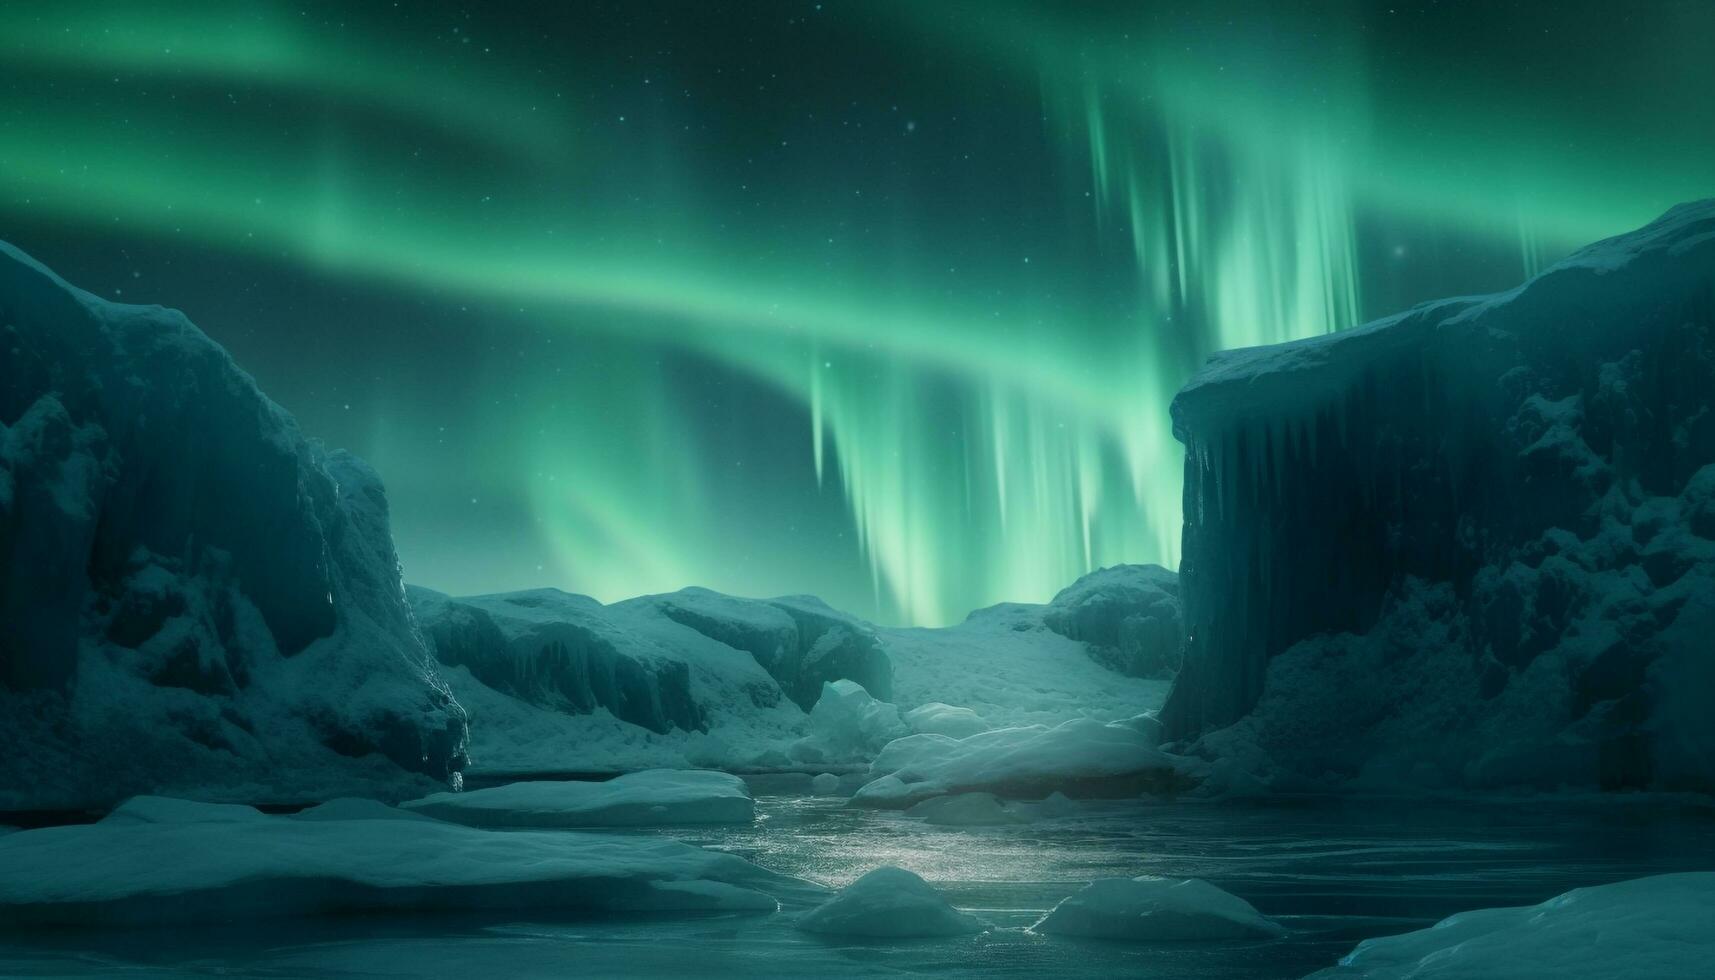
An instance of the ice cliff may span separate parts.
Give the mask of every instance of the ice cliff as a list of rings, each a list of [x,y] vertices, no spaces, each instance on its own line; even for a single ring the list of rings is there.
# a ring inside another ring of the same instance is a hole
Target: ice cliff
[[[0,243],[0,704],[8,721],[9,748],[0,758],[0,808],[65,807],[107,803],[139,791],[174,790],[203,797],[288,798],[342,791],[403,792],[447,780],[464,764],[465,715],[437,675],[405,603],[381,482],[360,459],[313,445],[220,347],[174,310],[109,303],[70,286],[16,249]]]
[[[1187,447],[1182,594],[1187,638],[1184,668],[1161,716],[1169,739],[1192,740],[1233,786],[1640,787],[1715,791],[1715,419],[1715,201],[1678,206],[1644,229],[1592,245],[1509,293],[1435,302],[1342,334],[1218,355],[1174,399],[1174,431]]]

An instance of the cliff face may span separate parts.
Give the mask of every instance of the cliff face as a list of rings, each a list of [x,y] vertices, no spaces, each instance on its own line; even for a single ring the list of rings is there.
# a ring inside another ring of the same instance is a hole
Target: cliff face
[[[1715,717],[1703,707],[1715,688],[1715,205],[1715,201],[1681,206],[1642,230],[1593,245],[1508,294],[1436,302],[1343,334],[1219,355],[1174,399],[1175,431],[1187,448],[1182,592],[1187,637],[1184,668],[1162,715],[1168,734],[1227,760],[1234,777],[1281,785],[1354,781],[1391,785],[1580,785],[1715,788]]]
[[[208,797],[294,798],[336,791],[410,791],[454,775],[464,763],[465,713],[440,682],[405,602],[381,484],[362,461],[312,445],[221,348],[173,310],[112,304],[75,289],[10,246],[0,245],[0,695],[17,739],[0,760],[0,808],[100,804],[138,792],[167,790]]]

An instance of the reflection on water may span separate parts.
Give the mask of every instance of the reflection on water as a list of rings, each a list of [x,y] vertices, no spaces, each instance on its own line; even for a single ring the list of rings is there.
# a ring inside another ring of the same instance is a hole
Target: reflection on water
[[[848,809],[835,799],[764,796],[755,826],[663,832],[747,857],[773,869],[838,886],[883,863],[905,867],[938,884],[955,904],[988,918],[998,929],[977,937],[892,943],[833,943],[791,930],[787,914],[488,923],[446,917],[392,918],[108,935],[63,934],[0,947],[0,975],[83,976],[403,977],[728,976],[899,975],[1040,977],[1067,974],[1216,978],[1291,978],[1330,964],[1362,938],[1420,927],[1462,908],[1532,903],[1572,887],[1667,871],[1715,868],[1715,808],[1653,801],[1521,802],[1461,806],[1363,803],[1247,806],[1123,802],[1087,804],[1078,816],[996,828],[934,828],[897,814]],[[1091,878],[1145,873],[1206,878],[1242,896],[1293,930],[1288,940],[1136,946],[1035,936],[1024,929],[1052,905]]]

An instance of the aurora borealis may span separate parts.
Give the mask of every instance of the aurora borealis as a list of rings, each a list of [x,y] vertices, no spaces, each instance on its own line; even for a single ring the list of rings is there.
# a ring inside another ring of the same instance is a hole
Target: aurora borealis
[[[407,579],[455,593],[554,585],[609,600],[696,584],[747,596],[807,592],[879,621],[939,624],[998,600],[1044,600],[1087,569],[1122,561],[1177,562],[1181,457],[1165,409],[1174,391],[1211,351],[1335,330],[1431,297],[1506,288],[1576,245],[1642,224],[1676,202],[1715,194],[1715,6],[1693,0],[1647,4],[789,2],[728,5],[642,1],[554,7],[236,3],[7,4],[0,20],[0,236],[108,297],[177,306],[226,347],[312,435],[365,456],[386,479]]]

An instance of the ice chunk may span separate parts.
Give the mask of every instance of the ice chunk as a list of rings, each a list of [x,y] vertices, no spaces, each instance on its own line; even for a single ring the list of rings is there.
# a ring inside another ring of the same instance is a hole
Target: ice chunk
[[[938,702],[928,702],[903,714],[903,722],[914,732],[921,734],[936,734],[956,738],[963,738],[989,730],[994,727],[986,723],[978,713],[969,708],[954,706]]]
[[[811,781],[811,790],[815,795],[828,796],[835,795],[840,791],[841,781],[839,776],[833,773],[824,772],[815,776]]]
[[[810,734],[792,747],[791,754],[796,758],[809,762],[851,761],[869,759],[890,741],[906,734],[907,730],[894,705],[874,699],[861,685],[848,679],[825,683],[820,697],[810,714]]]
[[[821,891],[813,885],[764,870],[740,858],[662,838],[569,832],[489,831],[432,821],[348,820],[326,821],[265,817],[253,820],[189,823],[94,824],[25,831],[0,838],[0,930],[61,926],[163,924],[388,911],[513,910],[560,916],[625,912],[710,909],[772,911],[780,894],[801,898]]]
[[[1028,822],[1028,818],[1009,808],[991,793],[973,792],[927,799],[912,806],[906,812],[906,816],[921,817],[927,824],[946,826],[991,826],[1023,823]]]
[[[606,782],[549,780],[527,781],[458,793],[442,793],[400,805],[407,811],[476,827],[580,827],[736,823],[747,823],[754,819],[754,802],[742,779],[729,773],[707,770],[650,770],[622,775]]]
[[[268,820],[267,816],[250,806],[230,804],[215,804],[165,797],[144,795],[131,798],[106,815],[100,822],[107,825],[155,823],[198,823],[255,821]]]
[[[1055,790],[1074,791],[1081,795],[1134,795],[1145,788],[1170,789],[1180,784],[1185,763],[1159,750],[1150,738],[1129,726],[1076,718],[1051,728],[1040,726],[995,730],[959,740],[936,735],[914,735],[889,743],[871,764],[871,780],[854,795],[853,805],[903,808],[926,798],[984,789],[1008,797],[1036,798]]]
[[[960,935],[984,931],[986,924],[975,916],[957,910],[947,903],[935,889],[917,875],[896,867],[884,866],[870,871],[821,905],[801,916],[796,923],[798,928],[815,933],[872,938],[900,938]]]
[[[1562,980],[1700,980],[1709,976],[1715,952],[1715,873],[1702,872],[1654,876],[1570,891],[1535,906],[1483,909],[1456,914],[1427,929],[1364,941],[1337,966],[1313,975],[1316,980],[1378,980],[1478,978],[1485,980],[1530,980],[1547,976]]]
[[[1284,936],[1285,929],[1256,911],[1248,902],[1202,880],[1143,876],[1135,878],[1113,878],[1096,880],[1057,905],[1033,927],[1036,931],[1053,934],[1140,942],[1157,941],[1205,941]]]

